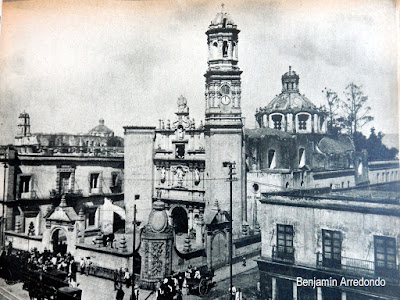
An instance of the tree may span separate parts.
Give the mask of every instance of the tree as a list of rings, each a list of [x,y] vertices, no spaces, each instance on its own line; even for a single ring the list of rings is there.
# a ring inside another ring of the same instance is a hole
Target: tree
[[[338,115],[338,111],[340,107],[340,100],[338,97],[337,93],[325,87],[322,93],[324,93],[325,97],[327,101],[328,109],[328,125],[327,123],[328,132],[335,134],[339,133],[340,127],[340,119]]]
[[[356,132],[366,124],[374,119],[369,113],[371,109],[369,106],[365,106],[369,96],[364,95],[361,85],[360,87],[353,83],[350,83],[346,88],[345,93],[346,99],[341,101],[342,106],[344,115],[344,129],[345,127],[352,136]]]
[[[115,136],[111,136],[113,137],[108,137],[107,142],[107,146],[110,147],[122,147],[124,146],[124,142],[122,138]]]
[[[374,161],[375,160],[391,160],[395,159],[397,154],[398,154],[398,150],[395,148],[389,148],[381,142],[384,135],[382,132],[378,132],[378,134],[375,133],[375,128],[371,128],[370,133],[370,135],[366,141],[365,149],[367,150],[369,159],[370,160]]]

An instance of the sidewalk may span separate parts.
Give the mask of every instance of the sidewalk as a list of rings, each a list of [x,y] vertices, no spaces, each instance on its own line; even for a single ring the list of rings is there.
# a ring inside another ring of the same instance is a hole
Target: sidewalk
[[[232,272],[233,276],[252,269],[257,267],[257,262],[254,260],[258,257],[257,256],[247,259],[247,263],[246,266],[243,266],[241,261],[232,265]],[[215,271],[215,275],[213,281],[218,282],[229,278],[230,276],[230,267],[231,266],[227,265]]]

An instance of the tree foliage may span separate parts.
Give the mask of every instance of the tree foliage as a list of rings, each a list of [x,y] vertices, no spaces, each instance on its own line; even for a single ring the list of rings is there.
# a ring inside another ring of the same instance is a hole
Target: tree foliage
[[[107,146],[110,147],[122,147],[124,146],[124,142],[122,138],[116,136],[112,136],[107,139]]]
[[[343,110],[343,127],[352,135],[359,130],[366,124],[370,122],[375,118],[369,115],[371,108],[366,105],[368,100],[368,96],[364,95],[364,93],[361,86],[357,86],[355,83],[350,83],[346,88],[344,93],[345,95],[345,99],[341,101],[341,106]]]
[[[384,135],[382,132],[375,133],[375,128],[371,128],[370,134],[368,138],[359,132],[355,132],[353,136],[354,138],[354,142],[356,151],[360,151],[364,149],[368,151],[368,158],[370,161],[387,160],[392,160],[396,158],[398,151],[396,148],[389,148],[381,142]]]
[[[325,88],[322,92],[325,96],[327,103],[328,108],[327,109],[328,117],[327,126],[328,132],[334,134],[338,134],[340,130],[340,122],[341,118],[338,113],[340,106],[340,100],[336,92],[332,91],[332,90],[325,87]]]

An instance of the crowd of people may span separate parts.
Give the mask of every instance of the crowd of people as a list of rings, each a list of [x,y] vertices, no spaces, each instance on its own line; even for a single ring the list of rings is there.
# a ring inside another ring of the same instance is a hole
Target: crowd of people
[[[62,254],[60,253],[55,253],[49,250],[45,249],[42,253],[35,248],[29,251],[20,251],[16,252],[16,256],[21,258],[21,262],[28,270],[35,271],[40,271],[50,272],[54,270],[58,270],[66,273],[67,275],[70,286],[76,287],[76,280],[77,266],[74,257],[69,253]]]
[[[10,265],[18,269],[12,272],[13,273],[20,274],[14,279],[23,281],[23,288],[28,291],[29,296],[31,300],[35,299],[54,298],[57,292],[57,288],[65,286],[76,287],[77,285],[77,281],[76,276],[78,268],[74,258],[70,253],[56,253],[46,249],[42,253],[35,248],[34,248],[29,251],[13,251],[11,244],[9,242],[6,253],[6,257],[2,259],[3,263]]]
[[[173,300],[171,299],[181,300],[184,294],[187,294],[193,286],[190,285],[194,282],[199,283],[205,274],[202,274],[200,269],[196,267],[189,266],[185,272],[178,272],[171,276],[167,277],[161,282],[158,283],[156,287],[156,292],[157,300]]]

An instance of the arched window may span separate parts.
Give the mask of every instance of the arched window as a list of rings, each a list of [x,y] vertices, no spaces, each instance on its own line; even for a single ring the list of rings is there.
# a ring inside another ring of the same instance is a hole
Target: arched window
[[[276,168],[276,159],[275,150],[272,150],[272,149],[268,151],[268,167],[269,169],[273,169]]]
[[[359,176],[363,175],[363,164],[361,160],[360,159],[359,164],[357,170],[357,172]]]
[[[309,116],[305,114],[302,114],[298,116],[298,129],[301,130],[307,130],[307,123]]]
[[[274,129],[276,129],[281,130],[282,126],[282,116],[280,115],[273,115],[272,118],[272,120],[274,124]]]
[[[226,28],[227,23],[227,19],[225,17],[223,20],[223,28]]]
[[[219,43],[215,42],[211,45],[213,46],[212,49],[212,56],[214,59],[218,57],[218,44]]]
[[[300,168],[304,167],[306,163],[305,156],[305,150],[304,148],[300,148],[298,153],[299,163],[299,168]]]
[[[228,43],[229,42],[225,41],[223,43],[223,49],[222,49],[223,51],[223,55],[225,58],[228,54]]]

